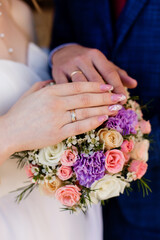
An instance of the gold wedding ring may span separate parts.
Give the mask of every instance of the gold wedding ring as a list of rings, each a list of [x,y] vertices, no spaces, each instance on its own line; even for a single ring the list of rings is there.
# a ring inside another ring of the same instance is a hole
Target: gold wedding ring
[[[70,112],[71,116],[71,121],[74,122],[77,120],[76,115],[76,114],[75,110],[71,110]]]
[[[71,79],[75,74],[79,73],[83,74],[82,71],[78,70],[74,71],[73,71],[70,76],[71,76]]]

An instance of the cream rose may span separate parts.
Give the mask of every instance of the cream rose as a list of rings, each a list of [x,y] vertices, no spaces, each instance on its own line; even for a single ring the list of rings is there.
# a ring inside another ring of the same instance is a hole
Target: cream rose
[[[123,181],[115,175],[111,175],[107,174],[101,179],[92,184],[91,189],[95,191],[91,191],[90,196],[93,203],[96,203],[101,200],[106,200],[110,198],[115,197],[120,195],[120,193],[123,193],[125,188],[128,184],[127,182]]]
[[[106,128],[102,129],[98,132],[98,134],[101,142],[102,141],[104,143],[105,147],[105,149],[109,150],[115,148],[117,148],[121,146],[123,142],[123,138],[121,134],[118,131],[114,130],[109,130]]]
[[[59,162],[62,155],[65,149],[64,150],[64,145],[62,142],[56,145],[44,148],[40,150],[39,155],[39,163],[43,164],[44,165],[55,167]]]
[[[56,176],[52,182],[51,182],[47,180],[44,181],[44,183],[39,184],[39,188],[41,193],[46,195],[51,196],[55,194],[56,190],[60,187],[61,187],[61,182],[59,178],[57,177]]]
[[[140,160],[146,162],[148,161],[149,153],[148,155],[149,146],[149,142],[146,138],[145,140],[143,140],[140,142],[138,142],[136,143],[134,148],[132,152],[131,153],[131,158],[136,160]]]

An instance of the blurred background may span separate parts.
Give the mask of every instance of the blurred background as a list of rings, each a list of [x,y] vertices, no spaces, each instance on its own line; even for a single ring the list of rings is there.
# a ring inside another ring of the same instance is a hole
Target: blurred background
[[[37,0],[37,2],[41,9],[41,12],[37,11],[34,6],[31,0],[24,0],[25,2],[29,4],[33,11],[35,20],[35,24],[37,36],[38,45],[42,47],[48,47],[50,43],[51,30],[52,28],[54,12],[54,7],[53,0]]]

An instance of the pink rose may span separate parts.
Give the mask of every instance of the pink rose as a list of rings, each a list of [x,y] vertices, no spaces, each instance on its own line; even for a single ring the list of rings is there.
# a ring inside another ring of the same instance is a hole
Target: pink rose
[[[129,140],[124,140],[121,146],[121,151],[125,153],[128,153],[132,151],[134,147],[134,143],[133,140],[127,141]]]
[[[70,207],[74,206],[75,204],[79,202],[80,198],[81,195],[80,190],[77,186],[71,185],[67,185],[65,186],[60,188],[56,191],[56,195],[55,195],[58,200],[64,205]]]
[[[141,179],[146,172],[147,170],[148,164],[144,162],[143,162],[140,160],[133,160],[130,165],[128,169],[129,172],[134,172],[136,176],[134,179],[134,180],[139,179]]]
[[[142,133],[145,134],[149,134],[151,131],[151,125],[149,121],[142,120],[139,122],[139,126],[140,128]]]
[[[61,160],[62,165],[67,166],[74,166],[72,165],[76,162],[78,153],[77,150],[77,148],[75,148],[71,149],[65,150],[61,157],[60,162]]]
[[[60,179],[64,181],[72,177],[73,172],[71,167],[67,166],[63,166],[63,165],[58,169],[58,173],[57,174]]]
[[[130,154],[128,153],[123,152],[123,154],[125,158],[125,164],[129,162],[128,161],[130,160]]]
[[[34,176],[34,175],[32,171],[32,166],[33,165],[29,164],[25,166],[25,170],[28,177],[30,178]]]
[[[125,158],[123,153],[121,152],[123,151],[118,150],[114,149],[116,150],[110,150],[105,153],[106,158],[105,162],[105,166],[108,172],[109,172],[114,174],[119,172],[122,171],[125,161]]]

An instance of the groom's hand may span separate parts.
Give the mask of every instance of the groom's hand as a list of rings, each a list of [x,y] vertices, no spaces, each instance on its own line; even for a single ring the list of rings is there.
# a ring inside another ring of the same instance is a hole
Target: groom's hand
[[[53,69],[52,71],[53,77],[56,83],[65,83],[69,81],[77,82],[80,81],[103,82],[105,82],[113,86],[115,93],[119,93],[126,94],[124,86],[128,88],[135,88],[137,84],[136,80],[130,77],[126,72],[115,65],[106,58],[103,53],[96,49],[87,48],[79,45],[71,45],[63,48],[57,51],[52,57]]]

